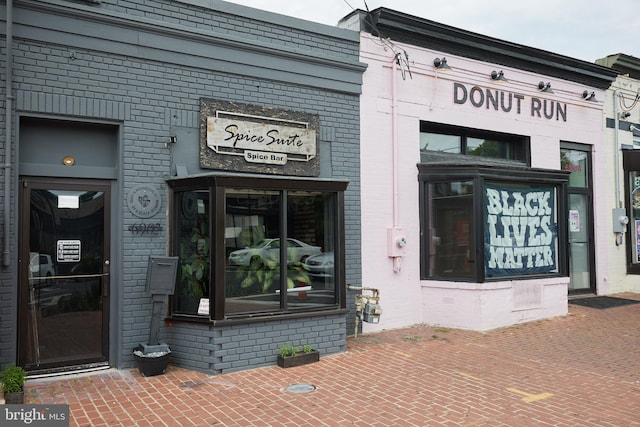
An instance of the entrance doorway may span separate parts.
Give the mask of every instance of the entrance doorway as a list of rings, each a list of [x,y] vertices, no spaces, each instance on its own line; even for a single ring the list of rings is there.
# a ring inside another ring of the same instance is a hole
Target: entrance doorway
[[[101,180],[22,177],[20,181],[21,224],[19,237],[20,243],[18,363],[30,372],[54,372],[108,365],[109,328],[110,204],[110,182]]]
[[[591,174],[591,155],[590,148],[580,144],[568,143],[561,143],[561,165],[563,169],[570,172],[569,181],[569,269],[570,275],[569,294],[595,293],[595,271],[593,217]]]

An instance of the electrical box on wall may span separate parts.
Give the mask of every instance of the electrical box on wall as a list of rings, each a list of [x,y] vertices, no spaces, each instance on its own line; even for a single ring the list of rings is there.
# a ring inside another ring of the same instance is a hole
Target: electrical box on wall
[[[614,233],[626,233],[629,221],[628,217],[627,217],[625,208],[614,208],[612,211],[613,216],[612,220],[613,230]]]
[[[406,251],[407,242],[406,233],[403,228],[394,227],[388,229],[388,257],[400,257],[405,255]]]

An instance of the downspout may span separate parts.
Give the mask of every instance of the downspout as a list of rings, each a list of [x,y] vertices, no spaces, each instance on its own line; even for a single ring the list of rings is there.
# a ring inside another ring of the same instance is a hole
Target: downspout
[[[621,102],[622,95],[617,88],[614,92],[614,130],[615,152],[615,167],[616,201],[612,213],[616,246],[621,246],[624,242],[624,235],[627,230],[628,219],[624,204],[621,198],[621,192],[620,175],[621,171],[620,164],[621,150],[619,138],[619,119],[620,113],[619,106]]]
[[[399,209],[398,202],[399,198],[398,191],[398,174],[397,159],[398,155],[397,138],[397,102],[396,67],[398,60],[397,54],[393,59],[391,71],[392,86],[391,101],[391,111],[392,115],[391,119],[392,133],[392,169],[393,177],[392,175],[393,197],[393,227],[397,229],[399,218]]]
[[[10,211],[11,203],[9,203],[11,186],[11,166],[12,130],[12,112],[13,108],[12,83],[12,15],[13,0],[6,0],[6,84],[5,93],[6,97],[5,106],[5,111],[6,115],[5,122],[5,151],[3,169],[4,167],[4,211],[3,252],[2,263],[4,267],[10,267]]]
[[[614,130],[615,152],[615,198],[616,196],[615,208],[622,207],[622,203],[620,197],[621,190],[620,189],[620,158],[619,131],[619,102],[620,92],[617,88],[613,93],[614,103]]]

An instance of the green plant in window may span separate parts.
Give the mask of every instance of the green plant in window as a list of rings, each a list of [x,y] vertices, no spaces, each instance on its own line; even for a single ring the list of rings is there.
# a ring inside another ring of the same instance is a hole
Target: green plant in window
[[[200,216],[195,226],[193,227],[191,236],[182,240],[180,244],[180,268],[181,294],[186,296],[201,297],[206,293],[206,286],[208,278],[209,264],[209,253],[208,222],[205,216]]]
[[[280,262],[266,259],[261,263],[242,267],[238,272],[243,277],[240,283],[241,288],[249,288],[258,287],[259,291],[263,293],[273,292],[272,288],[277,288],[279,284],[280,268]],[[291,289],[296,287],[307,286],[311,284],[311,280],[307,272],[305,264],[301,262],[289,262],[287,265],[287,288]]]

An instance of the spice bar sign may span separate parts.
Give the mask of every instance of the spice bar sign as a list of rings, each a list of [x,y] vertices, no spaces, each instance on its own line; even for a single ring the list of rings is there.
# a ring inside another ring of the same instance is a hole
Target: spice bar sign
[[[314,158],[316,154],[316,131],[305,127],[255,122],[233,118],[207,117],[207,146],[219,154],[242,156],[247,162],[279,165],[283,165],[290,161],[308,161]],[[294,122],[299,125],[305,124]]]

